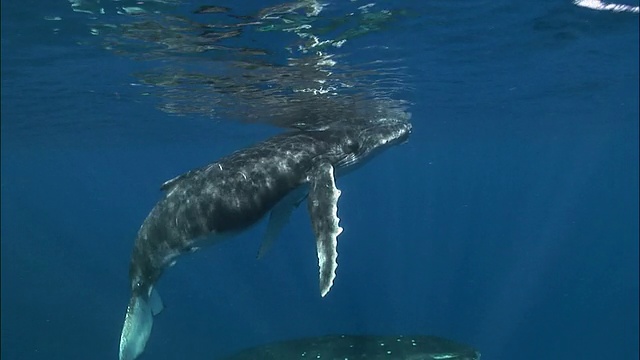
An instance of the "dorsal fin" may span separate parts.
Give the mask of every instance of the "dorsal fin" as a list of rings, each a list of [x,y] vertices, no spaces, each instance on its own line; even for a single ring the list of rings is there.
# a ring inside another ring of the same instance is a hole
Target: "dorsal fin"
[[[161,185],[160,190],[163,191],[170,191],[174,186],[178,185],[181,181],[194,175],[201,172],[205,172],[209,173],[211,171],[217,171],[217,169],[222,170],[222,166],[218,163],[213,163],[201,168],[191,170],[183,174],[177,176],[171,179],[166,181]]]
[[[193,172],[189,170],[189,172],[179,175],[171,179],[166,181],[161,185],[160,190],[163,191],[169,191],[182,180],[188,176]]]

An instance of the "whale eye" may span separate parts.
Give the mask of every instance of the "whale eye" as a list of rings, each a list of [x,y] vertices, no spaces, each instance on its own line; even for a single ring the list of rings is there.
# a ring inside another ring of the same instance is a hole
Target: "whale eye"
[[[360,147],[360,145],[358,141],[351,140],[346,144],[345,148],[345,152],[348,153],[356,153],[359,151]]]

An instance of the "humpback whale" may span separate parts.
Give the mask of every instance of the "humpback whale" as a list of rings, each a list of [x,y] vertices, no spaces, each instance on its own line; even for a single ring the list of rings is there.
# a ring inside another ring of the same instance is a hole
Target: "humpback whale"
[[[407,360],[480,360],[480,353],[470,346],[440,337],[421,335],[391,336],[361,335],[346,335],[329,335],[274,342],[250,348],[224,358],[222,360],[289,360],[312,359]]]
[[[143,352],[152,329],[153,317],[162,311],[163,305],[154,287],[164,270],[173,264],[180,255],[192,252],[249,228],[270,213],[266,234],[260,252],[266,251],[286,222],[293,209],[306,198],[316,243],[319,271],[320,293],[323,297],[328,293],[333,283],[337,266],[337,237],[342,231],[337,214],[337,201],[340,193],[335,184],[335,178],[363,163],[380,151],[407,140],[413,128],[406,118],[400,119],[386,118],[354,124],[339,123],[316,128],[302,128],[277,135],[253,146],[235,152],[211,164],[185,173],[165,182],[161,187],[165,194],[152,209],[139,229],[132,252],[129,270],[131,294],[120,339],[119,360],[134,360]]]

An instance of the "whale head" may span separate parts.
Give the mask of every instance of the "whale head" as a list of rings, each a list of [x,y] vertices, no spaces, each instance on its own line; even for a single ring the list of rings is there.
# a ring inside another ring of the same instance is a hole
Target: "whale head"
[[[343,138],[341,144],[343,153],[341,159],[336,162],[335,165],[341,173],[352,170],[367,162],[383,151],[395,145],[405,143],[408,139],[411,133],[412,127],[411,123],[405,120],[391,119],[381,119],[374,122],[369,122],[365,124],[352,127],[342,133]]]

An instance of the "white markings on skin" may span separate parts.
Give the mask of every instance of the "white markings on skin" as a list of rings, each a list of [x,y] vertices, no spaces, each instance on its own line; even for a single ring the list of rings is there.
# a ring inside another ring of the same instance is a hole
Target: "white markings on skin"
[[[440,360],[445,359],[449,359],[457,357],[457,356],[453,354],[448,354],[449,353],[445,354],[436,354],[432,355],[432,358],[435,359]]]
[[[574,0],[573,3],[578,6],[601,11],[624,12],[639,13],[640,7],[623,4],[606,3],[598,0]]]

